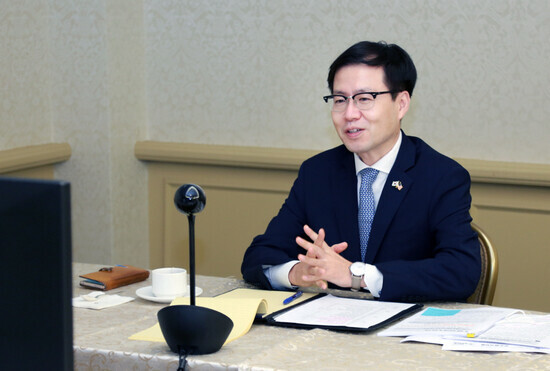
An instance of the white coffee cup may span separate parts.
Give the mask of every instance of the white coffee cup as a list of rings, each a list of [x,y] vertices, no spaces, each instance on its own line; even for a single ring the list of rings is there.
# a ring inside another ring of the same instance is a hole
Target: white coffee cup
[[[152,292],[155,297],[176,297],[185,295],[187,292],[187,270],[183,268],[167,267],[169,268],[160,268],[152,270]]]

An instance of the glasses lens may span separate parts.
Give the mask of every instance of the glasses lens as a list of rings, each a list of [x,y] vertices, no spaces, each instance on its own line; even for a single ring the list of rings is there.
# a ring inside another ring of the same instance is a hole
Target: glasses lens
[[[374,103],[374,96],[368,93],[361,93],[363,94],[359,94],[354,97],[354,101],[359,110],[364,110],[368,109],[372,107]]]
[[[332,111],[339,112],[344,111],[346,107],[347,103],[347,98],[343,96],[333,96],[329,101]]]

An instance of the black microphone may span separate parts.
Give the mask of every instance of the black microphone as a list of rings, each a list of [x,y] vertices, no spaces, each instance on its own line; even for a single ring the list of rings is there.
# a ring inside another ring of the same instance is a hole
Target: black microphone
[[[180,187],[175,193],[174,202],[177,209],[181,212],[188,215],[193,214],[199,213],[204,209],[206,202],[206,197],[204,192],[200,186],[192,184],[185,184]]]
[[[194,225],[195,215],[204,209],[206,202],[206,195],[200,186],[192,184],[184,184],[175,192],[174,202],[177,209],[188,216],[189,226],[189,254],[190,276],[190,305],[171,305],[160,310],[157,315],[164,338],[173,352],[179,353],[180,359],[178,370],[184,370],[188,354],[207,354],[215,352],[221,348],[233,328],[233,323],[231,319],[222,313],[208,308],[195,305],[195,248]]]

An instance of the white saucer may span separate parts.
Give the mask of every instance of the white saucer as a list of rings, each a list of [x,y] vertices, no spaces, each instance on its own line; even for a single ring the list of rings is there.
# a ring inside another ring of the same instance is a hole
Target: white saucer
[[[136,294],[141,298],[151,301],[161,303],[169,303],[174,300],[177,296],[171,297],[157,297],[153,295],[152,290],[152,286],[146,286],[136,290]],[[199,287],[195,286],[195,295],[198,296],[202,294],[203,290]],[[190,288],[188,284],[187,289],[187,293],[182,297],[188,297],[190,294]]]

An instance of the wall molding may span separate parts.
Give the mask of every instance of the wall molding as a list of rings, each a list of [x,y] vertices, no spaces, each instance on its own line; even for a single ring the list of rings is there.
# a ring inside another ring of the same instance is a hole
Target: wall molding
[[[135,155],[138,159],[146,161],[175,163],[213,165],[286,170],[297,170],[303,161],[319,151],[276,148],[252,147],[170,142],[150,141],[138,141],[135,146]],[[521,185],[550,187],[550,165],[542,164],[503,162],[469,159],[455,159],[469,171],[473,182],[512,185]]]
[[[5,150],[0,150],[0,173],[5,173],[25,170],[33,168],[51,165],[66,161],[71,157],[71,146],[67,143],[46,143],[48,144],[43,144],[21,147]]]
[[[287,170],[298,170],[302,162],[318,152],[317,151],[276,148],[253,147],[186,143],[161,142],[157,141],[140,141],[135,144],[135,155],[138,159],[146,161],[209,165],[234,166],[238,167]]]
[[[469,171],[473,182],[480,183],[487,183],[507,185],[516,185],[535,186],[550,187],[550,165],[542,164],[525,163],[503,162],[481,160],[469,159],[455,159]]]

